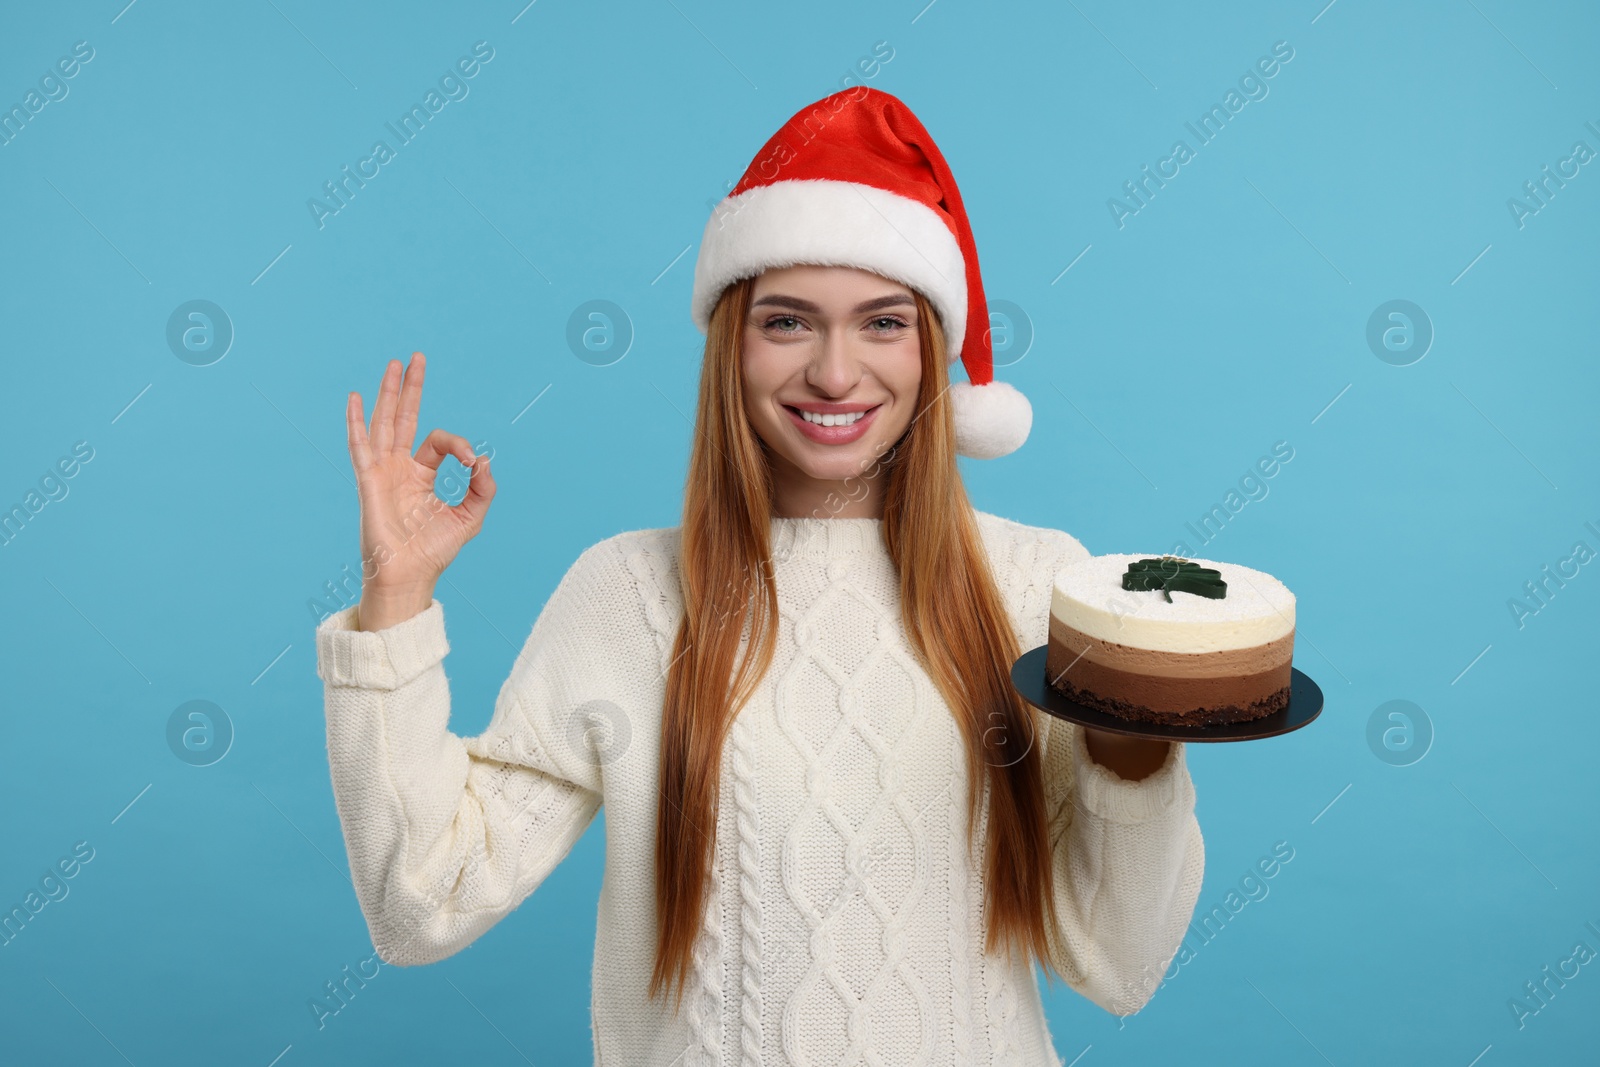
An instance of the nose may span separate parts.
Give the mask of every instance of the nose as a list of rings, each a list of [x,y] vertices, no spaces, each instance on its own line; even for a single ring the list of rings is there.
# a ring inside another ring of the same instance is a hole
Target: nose
[[[845,330],[828,329],[815,347],[806,372],[807,383],[826,396],[847,396],[861,377],[861,366],[853,347],[853,340]]]

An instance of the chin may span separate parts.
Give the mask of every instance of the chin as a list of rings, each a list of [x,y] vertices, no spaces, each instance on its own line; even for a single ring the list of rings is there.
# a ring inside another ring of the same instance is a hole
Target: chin
[[[851,477],[859,477],[872,467],[871,453],[863,451],[858,456],[844,457],[835,457],[822,461],[811,460],[807,457],[800,457],[800,462],[790,461],[805,475],[813,480],[840,482]]]
[[[841,446],[824,446],[808,441],[799,442],[790,457],[791,462],[809,477],[820,480],[839,481],[853,477],[869,476],[881,458],[889,452],[892,442],[886,441],[880,443],[867,438]]]

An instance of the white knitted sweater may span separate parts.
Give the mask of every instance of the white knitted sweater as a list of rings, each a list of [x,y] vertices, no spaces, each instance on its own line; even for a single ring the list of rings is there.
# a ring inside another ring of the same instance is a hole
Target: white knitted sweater
[[[897,575],[875,518],[773,518],[772,547],[780,613],[774,662],[724,746],[713,880],[682,1013],[647,995],[655,937],[653,867],[660,706],[680,611],[676,527],[618,533],[583,552],[550,596],[502,688],[487,731],[470,739],[451,734],[443,610],[437,600],[415,617],[376,633],[354,630],[356,604],[316,627],[318,674],[324,681],[331,779],[358,899],[380,958],[400,966],[436,962],[465,948],[537,889],[605,805],[606,854],[591,982],[595,1063],[610,1065],[1057,1065],[1033,967],[984,952],[983,861],[966,851],[966,763],[957,722],[904,640]],[[1148,1001],[1182,939],[1201,886],[1205,855],[1182,743],[1154,775],[1131,782],[1089,759],[1081,728],[1041,714],[1036,742],[1043,756],[1054,845],[1059,967],[1073,989],[1114,1014],[1134,1013]],[[993,571],[1024,650],[1045,643],[1054,573],[1088,553],[1072,536],[976,512]]]

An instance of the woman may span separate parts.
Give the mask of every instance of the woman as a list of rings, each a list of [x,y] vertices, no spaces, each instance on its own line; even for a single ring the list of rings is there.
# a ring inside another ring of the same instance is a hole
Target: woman
[[[592,982],[597,1063],[1056,1063],[1032,962],[1111,1012],[1131,1014],[1148,1001],[1180,942],[1202,882],[1203,846],[1182,745],[1107,735],[1037,714],[1009,685],[1011,662],[1045,640],[1055,571],[1088,553],[1072,536],[975,511],[965,497],[955,455],[1003,455],[1026,437],[1030,411],[1020,393],[994,379],[975,249],[953,180],[923,127],[894,96],[858,87],[802,110],[772,138],[705,229],[692,308],[707,337],[682,527],[623,532],[585,550],[548,599],[480,737],[450,734],[445,630],[433,583],[482,522],[495,490],[491,467],[459,436],[436,429],[412,455],[426,359],[388,366],[367,432],[359,394],[348,397],[349,444],[361,496],[363,555],[379,563],[358,604],[325,620],[316,632],[334,790],[362,909],[381,958],[400,965],[433,962],[463,949],[533,892],[606,805],[606,857]],[[474,467],[467,497],[447,508],[432,494],[433,474],[446,454]],[[381,546],[381,530],[426,517],[400,547]],[[958,351],[970,381],[948,381]]]

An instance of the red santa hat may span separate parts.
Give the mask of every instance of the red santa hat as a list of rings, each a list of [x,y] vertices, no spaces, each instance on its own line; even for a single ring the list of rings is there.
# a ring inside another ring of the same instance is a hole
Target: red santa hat
[[[851,266],[873,271],[922,293],[935,308],[943,326],[950,362],[963,361],[968,381],[950,386],[959,453],[974,458],[996,458],[1018,449],[1031,429],[1031,404],[1014,386],[994,379],[990,323],[974,241],[957,185],[938,147],[916,116],[897,97],[870,87],[858,86],[830,95],[796,113],[769,139],[707,223],[696,261],[691,317],[703,334],[719,296],[729,283],[775,268],[803,264]]]

